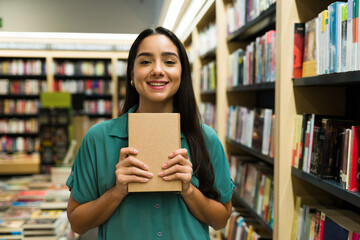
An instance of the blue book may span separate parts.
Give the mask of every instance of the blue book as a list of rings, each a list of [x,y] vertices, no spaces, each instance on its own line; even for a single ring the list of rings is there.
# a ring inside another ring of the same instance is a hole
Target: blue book
[[[341,44],[340,40],[341,34],[341,6],[345,3],[341,2],[334,2],[328,6],[329,20],[329,37],[330,39],[329,43],[330,47],[329,56],[329,73],[339,72],[340,70],[340,64]]]
[[[327,215],[325,218],[324,229],[324,231],[323,240],[335,240],[333,239],[340,240],[347,240],[348,238],[349,231],[343,227],[338,224],[330,218]]]

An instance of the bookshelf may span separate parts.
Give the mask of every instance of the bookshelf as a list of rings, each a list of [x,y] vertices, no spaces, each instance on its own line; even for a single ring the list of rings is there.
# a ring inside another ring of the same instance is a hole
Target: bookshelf
[[[119,99],[117,89],[119,79],[125,77],[118,75],[119,67],[117,61],[125,61],[127,54],[127,50],[83,50],[75,49],[63,51],[64,50],[45,49],[13,49],[9,48],[1,51],[0,58],[1,67],[0,76],[0,82],[1,86],[0,99],[1,105],[6,100],[17,101],[34,102],[33,104],[38,109],[41,92],[56,92],[55,85],[57,81],[68,82],[72,81],[76,83],[88,80],[99,80],[108,85],[107,90],[101,94],[95,93],[89,94],[81,93],[81,100],[89,102],[104,101],[111,102],[111,106],[106,113],[90,112],[86,115],[91,119],[104,119],[112,118],[118,116],[120,112],[117,103]],[[2,152],[0,163],[0,175],[23,174],[31,174],[40,172],[40,156],[39,152],[40,146],[39,141],[39,136],[37,132],[7,133],[8,137],[15,138],[22,137],[26,139],[38,139],[31,145],[35,145],[34,149],[20,154],[15,154],[11,151]],[[54,70],[56,62],[89,62],[105,61],[105,67],[106,73],[93,76],[76,73],[68,74],[57,74]],[[0,121],[8,121],[11,119],[23,120],[34,119],[38,119],[38,110],[28,113],[26,112],[4,112],[3,109],[0,113]],[[24,89],[23,85],[29,85],[28,80],[35,81],[38,90],[33,93],[28,91],[12,93],[4,92],[4,84],[7,85],[14,83],[21,86],[13,89]],[[27,72],[18,70],[21,66],[26,65],[26,62],[32,60],[37,62],[32,64],[37,67],[35,72]],[[15,66],[16,72],[9,72],[7,67],[3,68],[3,62],[10,63]],[[0,41],[9,42],[14,42],[13,46],[20,40],[16,39],[4,39]],[[49,41],[49,46],[60,41],[47,39],[41,41]],[[34,42],[34,39],[22,40],[23,41]],[[118,43],[108,42],[105,44],[120,44]],[[1,131],[0,136],[2,137],[6,134]],[[72,44],[69,39],[66,44]],[[75,47],[79,43],[75,41]],[[118,49],[114,47],[110,49]]]
[[[359,201],[358,194],[346,191],[330,180],[325,180],[291,167],[291,154],[293,133],[295,128],[295,116],[304,112],[349,117],[354,113],[349,100],[355,99],[354,90],[358,89],[358,82],[354,78],[358,72],[336,73],[312,77],[300,78],[292,80],[292,59],[294,23],[306,22],[314,18],[331,3],[336,1],[303,1],[293,0],[291,1],[277,1],[276,12],[282,14],[276,14],[277,45],[282,47],[277,49],[277,71],[275,87],[275,108],[278,114],[276,121],[276,134],[275,138],[277,143],[275,157],[275,207],[276,229],[274,229],[274,239],[288,239],[291,234],[290,223],[295,213],[294,204],[296,195],[304,195],[312,197],[321,191],[330,200],[336,202],[340,199],[340,204],[346,208],[358,213]]]
[[[256,37],[263,35],[269,30],[275,29],[276,5],[274,4],[240,28],[230,34],[228,33],[227,10],[228,4],[234,2],[227,0],[217,0],[207,2],[197,23],[195,23],[194,28],[184,41],[185,46],[191,42],[195,53],[195,59],[192,65],[193,69],[193,74],[194,88],[199,101],[198,102],[200,108],[203,103],[211,103],[215,105],[216,111],[216,124],[215,128],[219,137],[223,144],[226,152],[237,154],[245,154],[249,155],[272,168],[274,168],[274,158],[263,154],[255,149],[242,144],[227,136],[227,116],[229,107],[233,105],[238,105],[250,108],[270,108],[274,113],[275,99],[275,82],[263,82],[259,84],[255,84],[231,86],[228,85],[229,69],[229,57],[232,52],[239,48],[247,49],[246,47],[251,41],[255,41]],[[214,59],[216,66],[216,86],[214,90],[204,90],[198,87],[202,75],[201,68]],[[205,51],[198,51],[201,46],[206,44],[201,43],[201,36],[202,29],[212,23],[215,19],[216,25],[216,46]],[[234,201],[238,202],[252,213],[268,231],[273,236],[274,232],[270,226],[240,196],[237,188],[234,194]]]
[[[255,211],[254,210],[247,202],[242,199],[244,198],[239,197],[239,189],[237,188],[236,187],[234,191],[235,193],[235,201],[238,201],[241,205],[242,206],[247,209],[250,213],[272,236],[272,234],[273,231],[270,225]]]

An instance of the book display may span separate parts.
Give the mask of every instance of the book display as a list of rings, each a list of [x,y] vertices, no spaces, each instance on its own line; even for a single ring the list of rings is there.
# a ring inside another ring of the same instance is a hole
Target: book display
[[[78,235],[71,230],[66,213],[67,202],[70,195],[69,189],[65,186],[64,182],[52,182],[50,175],[35,175],[22,177],[21,176],[2,179],[0,187],[1,192],[0,199],[0,229],[1,239],[55,239],[78,239]]]

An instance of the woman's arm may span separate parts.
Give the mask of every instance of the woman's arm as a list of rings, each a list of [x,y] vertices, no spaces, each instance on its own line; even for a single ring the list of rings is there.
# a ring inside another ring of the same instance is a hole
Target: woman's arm
[[[114,194],[116,186],[114,186],[106,192],[99,198],[93,201],[88,202],[83,204],[79,204],[72,196],[71,194],[68,202],[67,211],[68,218],[71,225],[72,230],[78,234],[82,234],[93,228],[98,226],[102,224],[110,218],[113,213],[120,204],[123,199],[126,195],[122,196],[118,194]]]
[[[181,194],[189,210],[198,220],[207,224],[215,229],[220,229],[225,227],[227,221],[231,214],[232,206],[231,201],[225,204],[223,204],[215,200],[208,198],[199,190],[191,184],[192,172],[192,165],[188,157],[188,153],[186,149],[179,149],[169,155],[170,160],[166,162],[163,166],[163,171],[158,174],[163,177],[164,180],[173,180],[177,179],[182,181],[182,190]]]
[[[208,198],[201,193],[201,191],[192,185],[190,186],[187,192],[180,192],[188,208],[193,215],[199,220],[207,224],[216,230],[219,230],[225,227],[228,220],[231,214],[232,209],[232,205],[231,201],[223,205],[223,204],[215,200]]]
[[[138,151],[132,148],[122,148],[120,152],[119,162],[116,166],[116,184],[101,196],[97,199],[83,204],[78,203],[72,196],[71,193],[68,203],[67,214],[73,231],[77,233],[82,234],[93,228],[102,224],[108,220],[121,203],[128,193],[127,186],[129,182],[147,182],[152,177],[151,173],[147,171],[148,167],[141,161],[137,159],[129,154],[136,155]]]

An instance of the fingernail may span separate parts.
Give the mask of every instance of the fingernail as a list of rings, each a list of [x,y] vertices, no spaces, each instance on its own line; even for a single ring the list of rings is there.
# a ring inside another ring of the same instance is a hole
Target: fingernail
[[[164,163],[162,167],[162,168],[166,168],[167,167],[167,163]]]
[[[144,183],[145,182],[148,182],[150,180],[147,178],[143,178]]]
[[[133,150],[137,155],[138,151],[138,150],[134,148]]]
[[[159,176],[163,176],[164,174],[164,172],[160,172],[159,175]]]
[[[163,178],[164,180],[168,180],[168,176],[164,176]]]
[[[146,164],[145,165],[144,163],[144,167],[147,171],[148,167]]]
[[[174,153],[170,153],[169,156],[170,157],[172,158],[174,155]]]
[[[154,175],[150,172],[146,173],[148,174],[148,176],[152,177]]]

